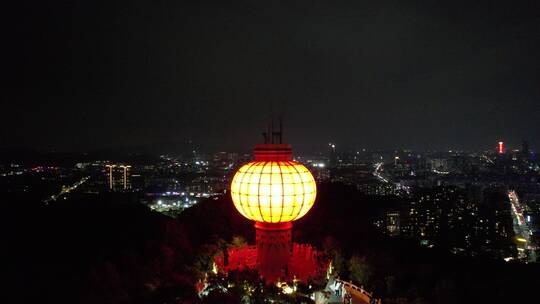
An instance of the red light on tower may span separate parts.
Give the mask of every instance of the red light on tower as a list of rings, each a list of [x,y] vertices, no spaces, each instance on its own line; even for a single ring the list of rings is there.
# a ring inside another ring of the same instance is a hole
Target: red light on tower
[[[499,154],[503,154],[504,152],[504,143],[501,141],[499,141],[498,144],[498,152]]]

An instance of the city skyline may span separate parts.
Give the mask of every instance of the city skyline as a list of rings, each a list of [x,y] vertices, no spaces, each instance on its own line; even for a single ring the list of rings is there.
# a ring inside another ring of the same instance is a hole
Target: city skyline
[[[115,1],[11,1],[4,5],[2,57],[3,115],[0,121],[0,171],[1,229],[5,236],[5,297],[9,303],[224,303],[400,304],[407,303],[528,303],[538,297],[540,265],[540,124],[540,13],[538,1],[480,0],[476,1],[256,0]]]

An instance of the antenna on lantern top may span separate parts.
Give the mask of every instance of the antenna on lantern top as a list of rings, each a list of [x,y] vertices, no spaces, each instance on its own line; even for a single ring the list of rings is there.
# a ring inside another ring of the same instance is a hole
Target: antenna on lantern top
[[[273,118],[272,121],[272,144],[282,144],[282,121],[281,117],[278,118],[279,122],[279,131],[275,132],[273,130]]]
[[[274,131],[274,120],[273,115],[270,121],[270,122],[267,126],[265,132],[262,132],[265,144],[282,144],[283,126],[281,117],[278,118],[279,124],[279,129],[278,131]]]

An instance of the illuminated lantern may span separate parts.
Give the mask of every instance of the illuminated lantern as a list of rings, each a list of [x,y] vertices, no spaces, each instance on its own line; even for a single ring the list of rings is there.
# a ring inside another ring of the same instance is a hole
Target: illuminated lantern
[[[314,178],[310,172],[304,165],[292,160],[292,151],[290,145],[284,144],[260,144],[255,147],[255,160],[244,165],[236,172],[231,184],[231,196],[237,210],[245,217],[255,222],[257,250],[257,261],[260,274],[271,282],[288,275],[287,266],[292,244],[291,236],[292,222],[304,216],[313,206],[316,196],[316,186]]]
[[[292,161],[264,161],[256,160],[241,167],[234,177],[231,186],[231,194],[235,206],[242,215],[251,220],[268,223],[280,223],[293,221],[305,215],[313,205],[316,194],[316,185],[313,177],[307,168],[302,164]]]

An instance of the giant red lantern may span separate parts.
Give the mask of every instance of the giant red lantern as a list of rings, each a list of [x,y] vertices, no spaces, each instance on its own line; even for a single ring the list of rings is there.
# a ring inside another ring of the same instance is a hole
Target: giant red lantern
[[[313,206],[316,196],[316,185],[313,176],[305,166],[293,160],[291,146],[286,144],[260,144],[255,147],[255,160],[244,165],[236,172],[231,184],[231,196],[237,210],[246,218],[255,221],[257,253],[257,263],[260,274],[268,280],[273,281],[284,276],[288,276],[288,264],[292,246],[291,232],[292,222],[304,216]]]

